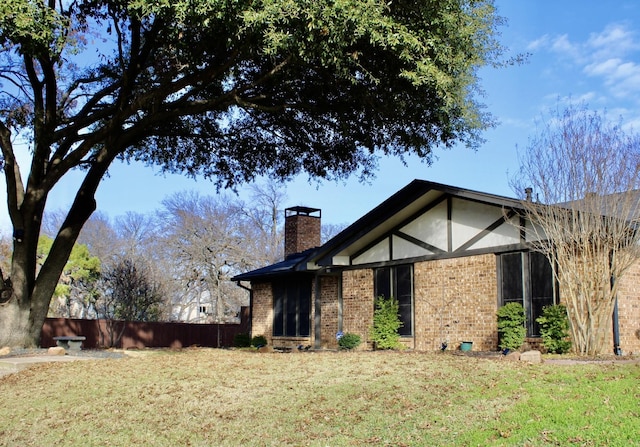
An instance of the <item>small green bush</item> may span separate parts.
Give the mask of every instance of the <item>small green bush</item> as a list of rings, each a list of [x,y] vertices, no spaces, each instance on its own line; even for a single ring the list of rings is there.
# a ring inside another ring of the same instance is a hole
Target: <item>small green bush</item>
[[[545,349],[550,353],[564,354],[570,351],[571,347],[571,343],[568,339],[569,333],[569,324],[566,307],[560,304],[558,305],[544,306],[542,315],[536,319],[540,326],[541,335]]]
[[[373,321],[373,325],[370,329],[370,335],[371,339],[374,343],[375,349],[399,349],[403,347],[400,342],[399,329],[402,325],[399,316],[399,305],[397,300],[392,297],[389,298],[379,297],[375,301],[375,307]]]
[[[251,346],[251,338],[249,334],[245,333],[239,333],[234,336],[233,342],[233,346],[236,347],[240,348],[249,347]]]
[[[524,325],[525,321],[525,315],[523,306],[519,303],[515,302],[511,302],[499,308],[497,313],[498,323],[499,345],[501,349],[506,349],[514,351],[519,349],[524,343],[526,335],[526,329]]]
[[[260,347],[267,346],[267,340],[265,336],[261,335],[256,335],[258,336],[254,336],[251,340],[251,346],[256,347]]]
[[[361,338],[359,335],[351,333],[344,333],[338,340],[338,344],[340,349],[348,350],[357,348],[361,343]]]

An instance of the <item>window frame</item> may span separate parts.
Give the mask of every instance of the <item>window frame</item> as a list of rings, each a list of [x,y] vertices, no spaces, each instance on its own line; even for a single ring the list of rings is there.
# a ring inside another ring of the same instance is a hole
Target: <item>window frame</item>
[[[413,337],[415,333],[415,304],[414,281],[414,268],[413,264],[401,264],[397,265],[374,268],[374,297],[384,296],[388,298],[392,296],[399,301],[399,315],[403,325],[399,330],[400,337]],[[408,274],[408,282],[406,279],[402,280],[402,284],[398,284],[398,278]]]
[[[277,280],[271,283],[273,300],[272,307],[273,312],[272,325],[272,337],[278,337],[311,338],[311,300],[312,282],[310,278],[306,277],[290,277]]]
[[[553,268],[544,254],[534,251],[514,252],[498,254],[498,279],[499,307],[511,302],[518,302],[524,306],[526,322],[527,337],[536,338],[540,337],[540,328],[536,320],[541,314],[544,306],[557,304],[559,300],[558,284],[553,273]],[[508,280],[509,286],[515,288],[519,285],[518,293],[511,293],[507,294],[505,284]],[[507,264],[519,258],[519,267]],[[547,283],[540,287],[541,282],[539,280],[544,278]],[[507,269],[513,277],[505,278]],[[542,289],[543,296],[539,296]],[[539,262],[545,262],[544,266]],[[512,298],[504,295],[514,296]],[[539,279],[534,282],[534,278]],[[552,293],[548,297],[548,292]]]

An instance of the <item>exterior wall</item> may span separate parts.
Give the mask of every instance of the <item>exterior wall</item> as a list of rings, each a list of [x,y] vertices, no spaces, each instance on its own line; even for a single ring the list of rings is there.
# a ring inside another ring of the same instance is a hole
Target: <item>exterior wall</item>
[[[273,291],[271,283],[252,283],[253,295],[253,316],[251,336],[262,335],[267,339],[268,345],[279,348],[295,348],[300,345],[309,346],[314,336],[314,331],[313,316],[315,313],[314,303],[315,299],[315,290],[312,286],[311,306],[311,310],[309,318],[311,319],[311,337],[273,337]]]
[[[620,346],[624,355],[635,354],[640,354],[640,262],[638,262],[628,270],[620,281],[618,295],[618,306],[620,337]]]
[[[440,349],[442,342],[446,341],[449,349],[457,349],[462,341],[473,341],[472,349],[482,351],[497,350],[498,346],[496,311],[498,307],[496,256],[491,254],[477,256],[430,261],[416,263],[414,267],[415,333],[415,350],[430,351]]]
[[[338,347],[336,336],[337,331],[339,330],[338,325],[339,309],[340,277],[336,276],[323,276],[321,279],[321,344],[323,348],[332,349],[337,349]]]
[[[347,332],[356,334],[360,336],[362,340],[361,348],[371,347],[369,340],[369,327],[372,323],[373,319],[374,303],[374,287],[373,270],[369,269],[364,269],[360,270],[351,270],[343,272],[342,282],[343,318],[343,333]]]
[[[473,341],[473,350],[498,350],[496,311],[498,307],[496,261],[495,255],[488,254],[479,256],[442,260],[420,262],[414,265],[414,340],[403,339],[404,344],[411,348],[422,351],[431,351],[440,349],[441,343],[446,340],[450,349],[456,349],[462,341]],[[360,335],[363,341],[368,342],[368,330],[373,321],[374,297],[373,269],[344,271],[343,276],[342,292],[343,298],[343,331]],[[326,317],[323,306],[323,322]],[[323,323],[323,331],[329,331]],[[371,347],[370,342],[363,346]],[[323,347],[326,342],[323,336]]]
[[[252,313],[251,336],[263,335],[267,339],[267,343],[272,346],[273,344],[272,336],[273,330],[273,297],[271,283],[252,283]]]

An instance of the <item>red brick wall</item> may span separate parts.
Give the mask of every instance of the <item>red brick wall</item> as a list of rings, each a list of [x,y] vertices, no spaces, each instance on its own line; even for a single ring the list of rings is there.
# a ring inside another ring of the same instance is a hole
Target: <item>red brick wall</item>
[[[271,283],[252,283],[252,317],[251,336],[261,335],[265,336],[269,345],[273,345],[272,337],[273,329],[273,299]]]
[[[619,324],[620,334],[620,346],[624,354],[640,354],[640,261],[628,270],[619,282],[618,301]]]
[[[323,276],[321,279],[321,333],[322,347],[330,349],[337,349],[338,347],[336,336],[338,329],[339,299],[339,290],[340,276]]]
[[[498,350],[496,313],[498,304],[496,257],[492,254],[461,258],[420,262],[414,265],[414,340],[407,345],[421,351],[431,351],[439,349],[442,342],[446,340],[450,349],[457,349],[461,341],[473,341],[473,351]],[[370,348],[368,331],[373,319],[374,283],[372,269],[343,271],[342,276],[342,307],[343,321],[342,330],[360,335],[363,341],[362,349]],[[627,272],[619,284],[619,304],[621,347],[625,354],[640,354],[640,263]],[[340,277],[326,276],[321,278],[321,330],[322,348],[337,349],[335,335],[338,330],[338,321]],[[272,334],[273,307],[270,283],[253,284],[253,314],[252,335],[264,335],[273,345]],[[276,346],[293,346],[300,344],[312,344],[312,339],[277,339]],[[612,347],[610,324],[607,330],[607,344]],[[311,327],[314,331],[313,317],[315,301],[312,296]]]
[[[299,253],[308,249],[317,247],[321,245],[321,220],[318,216],[298,215],[294,215],[285,217],[285,257],[292,254]]]
[[[343,331],[359,335],[364,343],[360,346],[363,348],[372,346],[368,343],[369,337],[369,328],[372,324],[374,305],[374,289],[373,270],[369,269],[351,270],[343,272],[343,282],[342,286],[343,302]]]
[[[407,346],[423,351],[430,351],[439,349],[443,341],[447,341],[450,349],[456,349],[462,341],[473,341],[473,350],[496,350],[498,341],[496,312],[498,306],[496,264],[496,255],[489,254],[479,256],[422,262],[414,264],[414,340],[403,340]],[[359,334],[364,341],[368,341],[368,329],[372,323],[374,306],[373,269],[345,271],[343,275],[343,331]]]
[[[421,262],[414,265],[415,333],[415,346],[416,350],[429,351],[439,349],[443,341],[447,341],[449,349],[457,349],[462,341],[473,341],[473,350],[497,350],[497,322],[496,313],[498,305],[497,288],[496,257],[492,254],[478,256]]]

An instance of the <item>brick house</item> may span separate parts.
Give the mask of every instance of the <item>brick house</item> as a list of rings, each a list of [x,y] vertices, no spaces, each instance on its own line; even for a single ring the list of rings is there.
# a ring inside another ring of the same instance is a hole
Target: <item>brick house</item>
[[[547,258],[529,249],[526,232],[520,231],[519,225],[527,225],[515,212],[522,206],[518,200],[415,179],[325,244],[320,246],[320,209],[304,207],[288,208],[285,213],[285,261],[236,276],[234,281],[251,283],[251,335],[264,335],[274,347],[311,346],[316,349],[337,349],[337,331],[356,333],[371,347],[368,338],[376,296],[395,296],[400,304],[402,342],[410,348],[423,351],[438,350],[445,341],[453,349],[463,341],[473,341],[473,351],[498,350],[496,311],[503,304],[516,300],[524,305],[527,318],[527,336],[533,340],[540,334],[536,320],[543,306],[559,302],[559,294]],[[640,266],[627,274],[618,297],[620,346],[625,353],[640,352],[640,300],[637,288]]]

